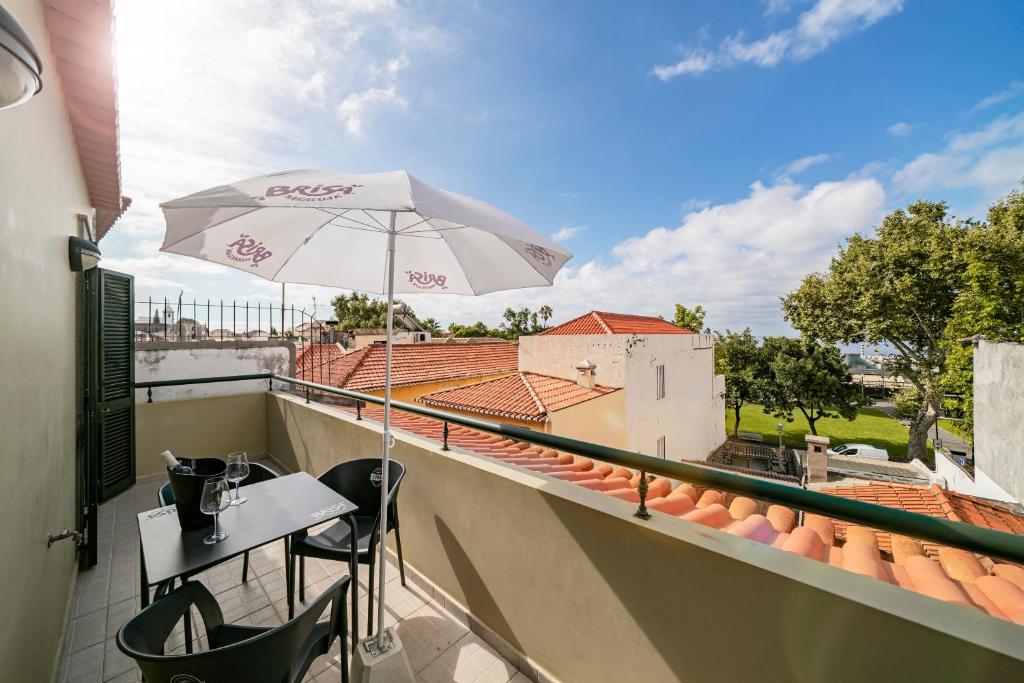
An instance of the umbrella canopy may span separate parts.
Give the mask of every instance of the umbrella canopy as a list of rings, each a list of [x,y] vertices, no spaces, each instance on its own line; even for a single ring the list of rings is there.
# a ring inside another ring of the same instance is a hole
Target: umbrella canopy
[[[191,256],[237,268],[273,281],[328,286],[383,294],[387,292],[387,252],[390,234],[395,235],[395,294],[425,292],[478,295],[501,290],[550,285],[556,273],[572,255],[562,247],[505,212],[486,203],[434,187],[402,171],[362,175],[348,175],[316,170],[299,170],[267,175],[220,186],[162,204],[168,230],[161,250]]]
[[[402,171],[363,175],[348,175],[316,170],[300,170],[267,175],[220,186],[162,204],[167,228],[162,250],[227,265],[274,281],[326,286],[388,294],[382,458],[380,525],[386,530],[390,426],[392,333],[395,293],[429,292],[473,295],[511,289],[551,285],[558,270],[572,257],[569,252],[512,216],[478,200],[438,189]],[[380,537],[377,647],[386,650],[384,620],[386,531]]]

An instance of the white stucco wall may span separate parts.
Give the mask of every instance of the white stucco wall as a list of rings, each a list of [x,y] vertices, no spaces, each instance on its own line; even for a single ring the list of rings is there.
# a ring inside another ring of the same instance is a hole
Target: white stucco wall
[[[939,485],[956,492],[979,497],[1002,501],[1015,502],[1020,502],[993,481],[990,477],[976,467],[973,479],[963,470],[941,453],[935,453],[936,469],[934,477],[939,480]]]
[[[982,340],[974,350],[974,450],[976,471],[980,472],[996,486],[1018,500],[1024,500],[1024,380],[1024,345],[1009,343],[994,343]]]
[[[78,158],[41,4],[32,0],[5,0],[2,4],[28,34],[43,61],[43,90],[21,106],[0,112],[0,293],[4,307],[0,322],[0,369],[5,387],[0,397],[0,457],[4,471],[0,481],[0,518],[2,522],[0,565],[0,601],[5,611],[0,625],[0,661],[5,681],[47,681],[55,677],[64,623],[76,569],[75,543],[65,540],[47,548],[47,533],[76,527],[76,409],[75,296],[77,279],[68,264],[68,237],[80,234],[76,214],[93,215]]]
[[[702,460],[724,440],[724,382],[714,374],[713,342],[709,335],[542,335],[519,338],[519,370],[575,379],[574,366],[587,358],[596,364],[596,379],[599,384],[626,388],[626,420],[627,448],[649,455],[657,455],[657,439],[663,435],[666,439],[666,457],[675,460]],[[656,399],[655,367],[661,364],[666,368],[666,395],[664,399]]]
[[[189,378],[253,374],[269,372],[294,377],[295,347],[290,341],[250,341],[223,342],[137,343],[135,364],[136,383]],[[269,385],[267,381],[250,380],[245,381],[162,387],[153,388],[153,402],[253,393],[266,391]],[[136,403],[147,403],[147,390],[136,389]]]

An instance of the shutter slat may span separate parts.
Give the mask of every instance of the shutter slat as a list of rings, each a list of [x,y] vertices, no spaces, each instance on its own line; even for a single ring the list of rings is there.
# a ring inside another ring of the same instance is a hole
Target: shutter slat
[[[135,470],[134,433],[134,390],[133,283],[131,276],[104,270],[101,273],[100,319],[99,390],[100,402],[104,409],[100,421],[100,500],[107,500],[134,484]]]

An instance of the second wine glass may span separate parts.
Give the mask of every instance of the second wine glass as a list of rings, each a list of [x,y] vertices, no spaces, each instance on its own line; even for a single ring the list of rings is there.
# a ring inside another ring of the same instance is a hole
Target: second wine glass
[[[222,477],[211,477],[204,482],[200,505],[200,512],[214,516],[214,528],[213,533],[202,540],[206,544],[214,544],[227,538],[227,533],[219,528],[219,514],[229,506],[229,486],[227,480]]]
[[[227,464],[225,474],[227,481],[235,484],[235,493],[233,498],[229,504],[233,506],[242,504],[246,502],[247,498],[239,496],[239,484],[249,475],[249,468],[246,452],[233,452],[228,455]]]

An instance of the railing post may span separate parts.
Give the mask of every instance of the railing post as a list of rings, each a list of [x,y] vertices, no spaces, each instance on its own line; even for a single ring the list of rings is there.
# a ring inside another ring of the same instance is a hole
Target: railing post
[[[273,389],[273,379],[272,377],[268,379],[268,383],[269,385],[268,390],[272,391]]]
[[[152,387],[148,387],[147,390],[147,403],[151,403],[153,402],[152,397]]]
[[[442,451],[448,451],[449,449],[448,441],[449,435],[449,423],[445,420],[443,423],[443,440]]]
[[[305,402],[308,404],[310,401],[310,391],[308,386],[306,386],[305,389]]]
[[[646,506],[646,499],[648,492],[647,472],[641,471],[637,490],[639,497],[639,506],[634,516],[645,520],[650,518],[651,516]]]
[[[357,400],[356,403],[357,416],[356,420],[362,420],[361,413],[362,401]]]

